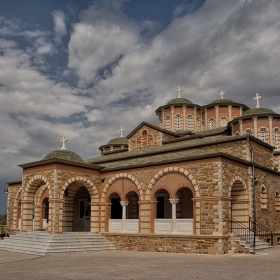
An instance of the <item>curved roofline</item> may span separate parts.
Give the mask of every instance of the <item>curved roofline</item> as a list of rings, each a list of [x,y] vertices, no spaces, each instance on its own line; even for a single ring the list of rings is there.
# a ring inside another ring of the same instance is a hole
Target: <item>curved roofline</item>
[[[262,113],[260,114],[256,114],[241,116],[232,120],[228,122],[228,124],[235,123],[237,121],[243,119],[241,120],[253,118],[255,116],[261,117],[276,116],[279,118],[280,118],[280,114],[274,113]]]
[[[159,108],[155,110],[156,115],[158,112],[159,111],[166,108],[173,106],[179,107],[181,106],[185,106],[193,108],[193,107],[197,107],[197,109],[202,110],[202,106],[198,105],[199,104],[189,103],[180,103],[176,104],[168,104],[160,106]]]
[[[249,107],[246,105],[241,103],[231,102],[225,102],[221,103],[210,103],[207,105],[202,106],[202,109],[208,108],[207,109],[211,107],[227,105],[231,105],[235,107],[243,107],[246,111],[251,109],[249,108],[251,107]]]

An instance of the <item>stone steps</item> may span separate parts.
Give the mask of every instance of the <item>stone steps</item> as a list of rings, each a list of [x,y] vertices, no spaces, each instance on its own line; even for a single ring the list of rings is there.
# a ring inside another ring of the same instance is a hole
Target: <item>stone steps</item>
[[[273,246],[272,246],[268,243],[265,242],[257,236],[256,235],[255,244],[255,250],[251,244],[253,243],[253,235],[249,236],[251,237],[246,236],[246,238],[248,241],[248,242],[241,236],[235,236],[235,241],[239,242],[242,246],[249,249],[250,251],[250,253],[255,253],[255,251],[265,250],[266,249],[273,249]]]
[[[3,240],[0,240],[0,250],[11,251],[31,254],[42,255],[65,253],[86,252],[90,252],[106,250],[117,250],[112,244],[108,242],[99,234],[92,233],[88,232],[68,232],[61,235],[56,235],[52,236],[46,232],[40,231],[33,231],[26,233],[21,233],[7,237]]]

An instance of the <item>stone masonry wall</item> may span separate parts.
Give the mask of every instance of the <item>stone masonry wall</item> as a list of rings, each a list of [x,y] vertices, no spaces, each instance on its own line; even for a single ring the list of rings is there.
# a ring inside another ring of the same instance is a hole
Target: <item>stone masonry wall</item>
[[[170,236],[144,235],[114,234],[106,233],[102,233],[103,237],[108,241],[115,245],[118,250],[125,251],[159,252],[181,253],[190,254],[207,254],[220,255],[228,253],[228,236],[217,236],[213,237],[205,236]]]

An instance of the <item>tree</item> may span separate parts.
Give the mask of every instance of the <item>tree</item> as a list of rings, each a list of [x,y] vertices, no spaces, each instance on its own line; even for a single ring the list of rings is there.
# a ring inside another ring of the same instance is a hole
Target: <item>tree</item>
[[[0,216],[0,225],[6,225],[7,218],[7,214],[2,215],[1,213]]]

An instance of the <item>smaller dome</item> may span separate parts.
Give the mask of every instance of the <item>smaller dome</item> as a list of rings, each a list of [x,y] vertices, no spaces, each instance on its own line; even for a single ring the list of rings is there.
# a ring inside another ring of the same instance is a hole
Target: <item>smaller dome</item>
[[[50,152],[48,155],[43,158],[43,160],[56,159],[61,159],[71,161],[79,162],[83,162],[82,158],[77,154],[71,151],[67,150],[57,150]]]
[[[107,144],[108,145],[128,145],[128,139],[124,137],[117,137],[119,138],[114,138],[110,140]]]
[[[167,105],[171,105],[184,104],[193,104],[190,100],[183,98],[177,98],[170,100],[167,104]]]
[[[228,99],[217,99],[219,100],[215,100],[210,103],[211,104],[220,104],[227,103],[225,104],[230,103],[237,103],[233,101]]]
[[[242,114],[242,117],[252,115],[261,115],[272,114],[276,114],[273,110],[265,108],[253,108],[255,109],[251,109],[247,111]]]

